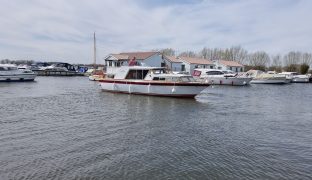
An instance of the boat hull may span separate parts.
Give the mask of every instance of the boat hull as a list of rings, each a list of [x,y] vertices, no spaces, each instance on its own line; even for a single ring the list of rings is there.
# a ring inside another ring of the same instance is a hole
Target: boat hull
[[[205,82],[206,82],[212,85],[227,85],[238,86],[242,86],[250,84],[250,80],[251,82],[252,78],[244,78],[228,77],[229,78],[222,77],[224,78],[218,77],[207,77],[206,79],[205,77]]]
[[[193,98],[202,91],[210,85],[207,83],[198,83],[200,82],[192,83],[168,83],[162,82],[164,83],[155,82],[133,81],[127,81],[105,80],[100,80],[100,84],[103,91],[104,91],[119,93],[136,94],[156,96],[176,97]]]
[[[276,79],[278,80],[273,79],[265,80],[259,80],[253,79],[253,80],[249,82],[252,84],[287,84],[290,82],[286,80],[282,80]]]
[[[36,74],[21,74],[19,75],[0,75],[0,82],[11,82],[26,81],[34,81],[35,77],[36,79]]]
[[[309,83],[309,78],[308,77],[306,78],[299,78],[295,77],[290,81],[293,83]]]

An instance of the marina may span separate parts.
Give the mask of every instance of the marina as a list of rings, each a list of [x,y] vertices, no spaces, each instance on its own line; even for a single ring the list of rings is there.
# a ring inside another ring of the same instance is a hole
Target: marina
[[[104,179],[243,179],[247,177],[251,179],[311,179],[311,133],[311,101],[307,100],[312,98],[312,84],[291,84],[284,86],[278,86],[255,84],[240,87],[230,86],[210,86],[194,99],[185,99],[109,93],[103,92],[97,82],[89,81],[87,77],[54,77],[38,76],[34,82],[8,83],[0,83],[0,151],[0,179],[81,179],[85,178]]]
[[[68,71],[52,70],[32,70],[39,76],[84,76],[84,73],[82,73],[74,71]]]
[[[0,180],[312,180],[312,24],[307,22],[308,17],[312,17],[312,1],[303,0],[283,1],[260,1],[175,0],[159,1],[140,0],[128,1],[121,0],[107,1],[94,0],[90,1],[13,1],[5,0],[0,7],[0,121]]]

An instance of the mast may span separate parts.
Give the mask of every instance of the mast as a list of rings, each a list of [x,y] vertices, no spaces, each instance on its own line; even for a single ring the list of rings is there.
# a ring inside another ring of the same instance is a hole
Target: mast
[[[93,65],[95,69],[96,61],[96,42],[95,31],[94,33],[94,58]]]

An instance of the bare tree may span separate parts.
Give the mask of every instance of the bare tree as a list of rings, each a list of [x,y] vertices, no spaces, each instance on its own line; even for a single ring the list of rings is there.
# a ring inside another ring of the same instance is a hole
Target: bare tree
[[[209,59],[210,58],[211,50],[208,48],[204,47],[198,54],[198,56],[204,58],[205,59]]]
[[[223,60],[236,61],[240,63],[244,63],[245,60],[248,54],[248,52],[240,46],[232,46],[231,48],[227,48],[221,51],[221,57]]]
[[[282,65],[282,56],[278,54],[279,55],[273,55],[271,59],[272,59],[271,66],[277,67],[281,67]]]
[[[192,51],[184,51],[186,52],[182,52],[178,55],[180,56],[189,57],[196,57],[196,53]]]
[[[312,54],[310,53],[303,53],[302,55],[301,64],[306,64],[310,66],[312,62]]]
[[[171,56],[175,56],[175,50],[172,48],[164,48],[166,49],[162,49],[158,52],[160,52],[164,55]]]
[[[297,51],[298,52],[292,51],[290,52],[284,56],[284,65],[287,66],[296,64],[300,64],[301,63],[300,60],[301,62],[302,53]]]
[[[269,56],[266,52],[262,51],[257,51],[259,52],[251,53],[248,57],[248,64],[252,66],[265,67],[267,66],[270,61],[270,57]]]

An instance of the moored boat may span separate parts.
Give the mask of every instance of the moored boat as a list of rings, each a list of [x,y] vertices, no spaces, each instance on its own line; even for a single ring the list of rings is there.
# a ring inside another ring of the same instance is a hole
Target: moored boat
[[[258,70],[249,70],[251,71],[247,71],[246,74],[253,78],[250,82],[252,84],[288,84],[290,82],[286,77],[285,75],[276,74],[272,73],[266,73],[262,71]]]
[[[121,66],[117,71],[113,78],[107,78],[99,80],[102,90],[112,92],[135,94],[149,95],[156,96],[181,97],[186,97],[193,98],[202,91],[210,85],[208,83],[200,82],[196,82],[192,76],[183,74],[172,74],[166,73],[164,68],[154,67],[132,66]]]
[[[194,69],[194,71],[193,76],[198,78],[203,81],[210,83],[208,84],[220,85],[224,85],[241,86],[248,85],[252,79],[252,78],[245,76],[238,75],[237,73],[231,72],[225,72],[221,70],[215,69]]]
[[[301,75],[296,72],[283,72],[278,74],[285,75],[287,79],[288,79],[293,83],[308,83],[309,81],[309,76],[307,75]]]
[[[16,65],[8,64],[0,64],[0,82],[4,82],[21,81],[32,81],[36,78],[36,74],[32,71],[27,69],[18,69]]]

